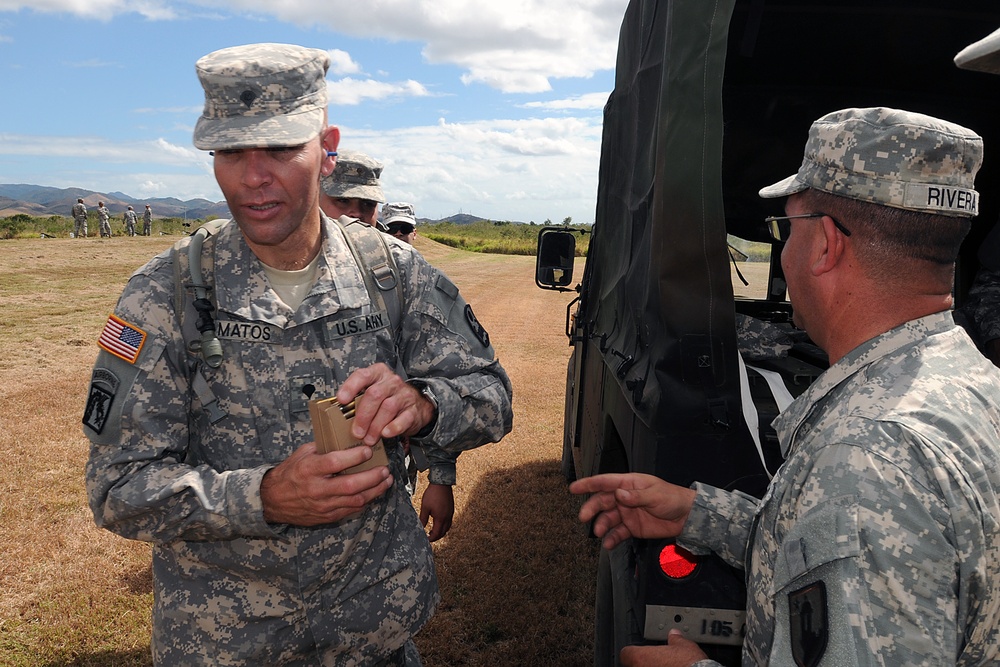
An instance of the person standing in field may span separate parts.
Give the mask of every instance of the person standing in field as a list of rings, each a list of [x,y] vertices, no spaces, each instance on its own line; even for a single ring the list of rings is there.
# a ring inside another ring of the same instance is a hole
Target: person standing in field
[[[149,204],[145,204],[145,209],[142,216],[143,222],[142,234],[145,236],[151,236],[152,214],[151,209]]]
[[[78,198],[76,203],[72,208],[72,216],[74,220],[74,231],[73,233],[75,238],[86,238],[88,235],[87,209],[82,198]]]
[[[193,131],[195,147],[213,152],[214,173],[234,219],[198,229],[132,275],[102,333],[82,423],[92,446],[85,473],[89,502],[97,524],[122,536],[153,543],[153,658],[155,665],[421,665],[412,638],[432,615],[439,599],[431,548],[405,489],[400,436],[455,452],[500,440],[511,428],[511,387],[486,334],[453,283],[405,244],[386,239],[401,294],[394,322],[379,293],[367,289],[367,264],[352,253],[347,234],[382,240],[377,231],[354,221],[352,231],[327,217],[319,207],[320,177],[333,171],[340,130],[326,124],[328,52],[286,44],[253,44],[214,51],[198,60],[195,68],[205,94],[205,108]],[[353,412],[350,433],[360,446],[319,454],[310,417],[309,399],[332,397]],[[355,473],[350,469],[369,461],[377,447],[389,461]]]
[[[136,235],[136,225],[139,218],[130,204],[124,214],[124,221],[127,235],[131,237]]]
[[[97,212],[98,210],[100,233],[101,237],[111,238],[112,234],[109,219],[110,221],[110,212],[105,206],[103,201],[99,201]]]

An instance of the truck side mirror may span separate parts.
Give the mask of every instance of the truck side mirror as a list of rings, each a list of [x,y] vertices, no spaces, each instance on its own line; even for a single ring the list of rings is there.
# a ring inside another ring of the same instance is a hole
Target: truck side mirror
[[[547,227],[539,231],[536,256],[536,285],[544,289],[567,291],[568,287],[572,282],[575,257],[575,236],[573,231],[562,228]]]

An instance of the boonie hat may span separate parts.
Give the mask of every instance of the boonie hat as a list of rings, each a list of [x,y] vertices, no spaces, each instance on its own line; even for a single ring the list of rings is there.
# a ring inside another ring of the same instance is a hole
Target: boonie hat
[[[1000,74],[1000,30],[997,30],[982,39],[966,47],[955,56],[954,61],[959,68],[996,74]]]
[[[331,60],[325,51],[288,44],[262,43],[225,48],[211,53],[197,60],[196,71],[205,93],[205,106],[194,130],[194,146],[204,150],[215,150],[296,146],[312,140],[323,130],[328,99],[325,76]]]
[[[404,233],[412,232],[416,225],[415,211],[412,204],[404,202],[398,202],[394,203],[387,203],[382,210],[383,216],[382,221],[391,233],[394,225],[402,229]]]
[[[758,191],[762,198],[785,197],[810,188],[853,199],[904,209],[960,217],[971,217],[978,214],[978,194],[974,188],[974,178],[982,163],[983,141],[979,135],[959,125],[922,114],[882,107],[843,109],[826,115],[813,123],[810,129],[801,166],[796,174]]]
[[[337,198],[354,198],[374,201],[382,203],[385,199],[379,180],[383,167],[382,163],[360,152],[341,150],[338,154],[334,171],[321,179],[321,185],[325,194]]]

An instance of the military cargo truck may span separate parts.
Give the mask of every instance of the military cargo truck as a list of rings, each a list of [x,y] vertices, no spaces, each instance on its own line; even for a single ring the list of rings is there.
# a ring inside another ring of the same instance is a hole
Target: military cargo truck
[[[769,421],[828,366],[824,353],[792,326],[777,246],[772,246],[762,220],[781,213],[781,202],[760,200],[758,190],[797,171],[810,123],[827,112],[846,107],[889,106],[938,116],[972,128],[985,137],[986,159],[977,181],[981,212],[965,245],[956,278],[956,299],[960,305],[977,269],[976,252],[1000,211],[1000,77],[957,69],[952,59],[959,50],[1000,27],[1000,4],[994,0],[928,1],[721,0],[631,0],[621,28],[615,86],[605,108],[596,216],[582,280],[573,275],[574,231],[548,226],[540,234],[535,281],[544,288],[578,291],[566,314],[567,335],[573,348],[566,387],[564,471],[569,479],[605,472],[642,471],[685,486],[696,480],[761,496],[781,460]],[[679,627],[723,664],[739,665],[745,591],[742,575],[714,557],[694,558],[665,541],[633,540],[601,554],[597,575],[595,665],[614,665],[623,645],[664,641],[670,628]],[[778,354],[737,353],[750,337],[748,321],[787,337]]]

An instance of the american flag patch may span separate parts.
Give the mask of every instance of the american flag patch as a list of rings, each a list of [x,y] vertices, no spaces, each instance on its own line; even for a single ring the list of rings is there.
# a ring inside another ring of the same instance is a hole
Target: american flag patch
[[[134,364],[144,343],[147,334],[140,329],[111,314],[98,340],[99,347],[116,356],[130,363]]]

